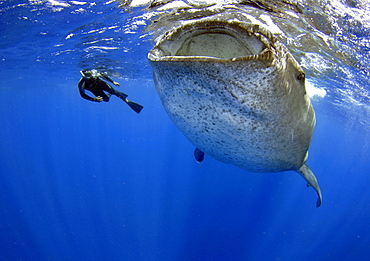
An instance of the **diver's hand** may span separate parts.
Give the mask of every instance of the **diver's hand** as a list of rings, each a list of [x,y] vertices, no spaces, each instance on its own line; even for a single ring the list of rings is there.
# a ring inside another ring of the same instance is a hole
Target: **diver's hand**
[[[98,102],[102,102],[103,100],[104,99],[100,96],[98,96],[94,98],[94,101]]]
[[[112,83],[116,86],[117,86],[121,85],[117,82],[114,82]]]

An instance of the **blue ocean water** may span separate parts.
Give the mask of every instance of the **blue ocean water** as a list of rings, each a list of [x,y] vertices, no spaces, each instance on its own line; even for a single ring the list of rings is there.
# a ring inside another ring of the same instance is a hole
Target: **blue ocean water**
[[[336,40],[353,53],[344,61],[338,53],[327,53],[333,68],[318,76],[320,66],[307,65],[308,79],[320,90],[325,90],[326,95],[317,95],[312,98],[317,118],[317,125],[310,149],[309,165],[318,178],[323,195],[323,206],[315,208],[316,194],[312,188],[306,188],[304,180],[294,172],[268,174],[250,173],[207,157],[201,164],[196,163],[193,154],[194,147],[173,124],[163,108],[155,89],[146,55],[153,44],[139,33],[144,27],[137,17],[144,14],[118,8],[118,2],[50,1],[0,1],[0,91],[2,99],[0,109],[0,260],[303,260],[370,260],[370,186],[369,72],[368,67],[369,37],[367,24],[354,24],[349,10],[360,12],[369,5],[350,6],[347,0],[348,12],[332,24],[341,26]],[[145,106],[139,116],[115,96],[109,103],[93,103],[82,99],[78,92],[79,70],[86,67],[106,69],[121,85],[118,89],[129,94],[130,99]],[[354,26],[346,32],[348,22]],[[320,6],[310,6],[315,10]]]

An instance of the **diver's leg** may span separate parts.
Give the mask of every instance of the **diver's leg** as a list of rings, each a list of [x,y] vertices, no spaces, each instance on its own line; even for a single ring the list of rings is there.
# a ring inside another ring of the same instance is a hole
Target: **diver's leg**
[[[120,92],[112,88],[108,89],[110,90],[107,90],[109,93],[118,97],[124,101],[125,101],[128,96],[127,94]]]
[[[111,94],[108,93],[107,95],[104,91],[100,90],[102,91],[96,91],[98,90],[92,92],[97,98],[98,96],[103,98],[103,101],[108,102],[110,98]]]
[[[140,113],[141,109],[142,111],[143,106],[140,105],[127,99],[128,95],[124,93],[118,91],[113,88],[108,84],[105,85],[104,90],[108,92],[113,95],[115,95],[120,98],[133,110],[137,113]]]
[[[114,96],[115,95],[120,98],[133,110],[137,113],[140,113],[143,108],[144,107],[140,105],[127,99],[128,95],[124,94],[126,93],[120,93],[122,92],[115,91],[115,92]]]

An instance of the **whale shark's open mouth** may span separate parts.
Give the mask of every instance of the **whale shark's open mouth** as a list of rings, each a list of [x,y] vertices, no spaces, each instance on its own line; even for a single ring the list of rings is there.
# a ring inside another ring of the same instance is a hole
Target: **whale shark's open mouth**
[[[244,37],[248,39],[244,43],[228,30],[215,27],[217,28],[202,28],[186,33],[180,37],[179,41],[182,42],[179,49],[176,52],[175,56],[209,56],[221,58],[232,58],[241,56],[254,55],[260,54],[265,46],[263,44],[255,35]]]
[[[153,50],[149,54],[149,59],[153,61],[180,60],[193,60],[218,59],[227,60],[250,59],[269,60],[272,58],[271,46],[274,42],[274,38],[270,33],[256,25],[247,24],[238,22],[218,21],[210,21],[200,22],[190,23],[175,29],[167,34],[161,39]]]

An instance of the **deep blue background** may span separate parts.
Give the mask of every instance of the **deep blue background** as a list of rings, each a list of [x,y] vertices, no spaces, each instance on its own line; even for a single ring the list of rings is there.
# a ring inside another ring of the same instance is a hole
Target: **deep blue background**
[[[323,98],[314,97],[313,102],[317,118],[317,125],[310,149],[308,164],[318,179],[323,195],[323,205],[316,209],[316,194],[296,172],[268,174],[250,173],[207,157],[201,164],[196,163],[193,154],[194,148],[170,120],[161,104],[150,76],[146,54],[152,43],[139,41],[140,34],[133,34],[122,21],[131,17],[133,13],[124,14],[115,7],[116,3],[105,4],[102,0],[88,7],[76,5],[60,10],[48,2],[36,1],[30,2],[11,0],[0,3],[0,261],[79,260],[179,260],[242,260],[263,261],[278,260],[323,261],[331,260],[370,261],[370,160],[370,113],[367,94],[369,87],[364,80],[367,72],[354,68],[345,68],[356,77],[330,79],[330,74],[315,79],[316,85],[329,93]],[[79,68],[106,65],[114,72],[126,77],[112,77],[121,84],[120,90],[129,94],[130,99],[145,106],[139,116],[115,96],[109,103],[94,103],[81,99],[78,93]],[[105,52],[91,47],[100,39],[111,39],[95,44],[101,46],[118,47]],[[84,12],[75,12],[80,7],[86,8]]]
[[[135,114],[121,101],[114,96],[109,103],[92,103],[79,98],[76,86],[79,76],[72,80],[46,77],[40,74],[17,76],[16,72],[3,78],[3,84],[9,87],[1,90],[0,167],[0,260],[369,260],[370,229],[368,222],[370,217],[369,200],[369,129],[349,119],[337,118],[325,109],[325,102],[315,102],[318,122],[311,149],[309,163],[320,183],[324,198],[321,208],[315,208],[316,194],[312,188],[306,188],[304,180],[294,172],[271,174],[248,173],[233,166],[220,163],[208,157],[200,165],[192,158],[193,147],[172,124],[161,105],[151,81],[121,81],[120,90],[130,92],[130,98],[146,106],[140,115]]]

